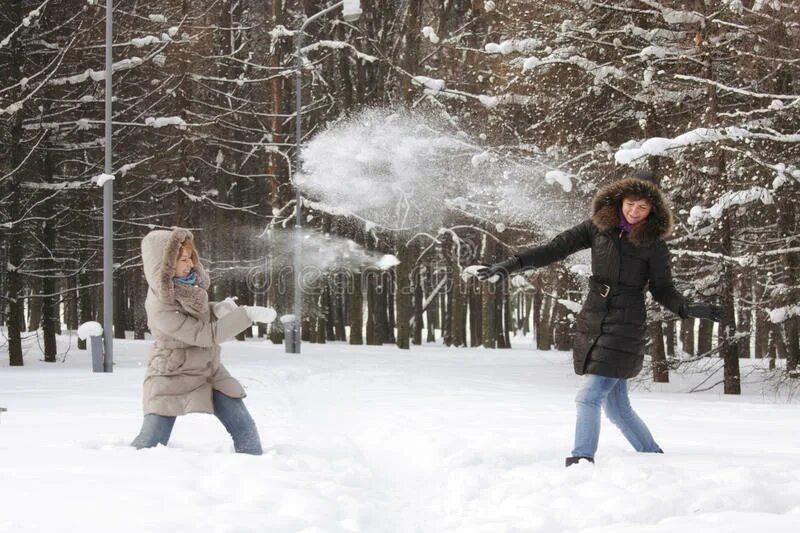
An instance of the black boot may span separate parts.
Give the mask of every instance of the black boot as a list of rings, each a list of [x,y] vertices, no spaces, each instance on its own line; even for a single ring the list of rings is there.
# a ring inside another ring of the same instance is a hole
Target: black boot
[[[594,463],[594,459],[590,457],[578,456],[579,457],[572,456],[574,457],[567,457],[565,460],[565,467],[569,467],[580,462],[581,459],[585,460],[591,463]]]

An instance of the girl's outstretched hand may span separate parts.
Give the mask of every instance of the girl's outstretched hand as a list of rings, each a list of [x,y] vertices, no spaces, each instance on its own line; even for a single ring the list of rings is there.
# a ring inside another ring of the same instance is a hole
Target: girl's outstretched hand
[[[260,306],[244,306],[245,312],[252,322],[268,324],[274,321],[277,316],[276,312],[273,308]]]

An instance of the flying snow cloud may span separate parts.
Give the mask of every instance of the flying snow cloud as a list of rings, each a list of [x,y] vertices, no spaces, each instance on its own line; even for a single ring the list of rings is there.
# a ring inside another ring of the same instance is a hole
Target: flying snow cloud
[[[566,215],[576,209],[565,209],[565,204],[576,200],[569,194],[574,176],[538,161],[518,161],[498,155],[436,117],[420,113],[374,109],[330,125],[307,144],[302,151],[303,166],[296,183],[313,207],[332,213],[360,218],[370,225],[391,229],[434,229],[440,226],[448,215],[456,213],[490,221],[496,224],[521,223],[544,227],[562,228],[574,221]]]

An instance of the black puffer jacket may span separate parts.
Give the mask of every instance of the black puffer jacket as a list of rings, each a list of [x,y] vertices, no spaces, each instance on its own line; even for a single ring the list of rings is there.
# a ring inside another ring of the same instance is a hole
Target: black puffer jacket
[[[564,258],[579,250],[591,248],[592,276],[590,291],[577,318],[573,350],[574,367],[577,374],[593,374],[618,378],[629,378],[638,374],[642,367],[646,341],[646,312],[644,291],[649,288],[655,300],[678,315],[685,298],[674,288],[671,274],[670,255],[664,239],[670,232],[672,216],[666,201],[656,186],[644,180],[630,178],[618,181],[600,190],[594,198],[592,218],[558,235],[548,244],[524,251],[517,257],[522,268],[544,266]],[[619,213],[624,197],[646,198],[653,207],[647,219],[635,226],[628,235],[619,229]]]

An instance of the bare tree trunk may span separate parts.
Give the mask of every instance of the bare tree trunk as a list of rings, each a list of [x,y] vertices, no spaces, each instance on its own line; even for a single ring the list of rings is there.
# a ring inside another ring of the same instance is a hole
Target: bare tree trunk
[[[450,314],[451,322],[450,333],[451,331],[450,344],[457,347],[466,346],[466,317],[467,313],[466,298],[464,287],[465,283],[457,266],[454,266],[453,274],[452,293],[452,309]]]
[[[692,318],[681,319],[680,337],[681,335],[681,345],[682,351],[691,356],[695,355],[695,353],[705,353],[700,349],[696,352],[695,351],[694,318]]]
[[[359,272],[353,274],[353,291],[350,300],[350,309],[349,313],[350,319],[350,338],[349,343],[352,345],[360,345],[364,344],[363,333],[363,281],[364,277],[363,273]]]
[[[483,328],[483,324],[482,320],[483,316],[482,311],[483,306],[481,286],[472,278],[468,279],[469,295],[470,336],[470,347],[482,346],[483,341],[482,332]]]
[[[497,338],[497,315],[496,311],[497,305],[497,287],[498,283],[487,282],[482,284],[483,294],[482,334],[483,346],[486,348],[496,348]],[[484,260],[488,263],[492,263],[496,260],[495,245],[493,240],[484,238]]]
[[[650,349],[652,361],[653,373],[653,380],[657,383],[669,383],[669,371],[666,359],[666,355],[664,347],[664,337],[662,323],[659,319],[651,323],[648,329],[652,343]]]
[[[397,250],[399,263],[396,267],[397,289],[396,293],[397,315],[397,346],[402,349],[409,349],[409,343],[411,334],[410,327],[410,321],[414,315],[414,311],[411,276],[413,272],[412,270],[414,246],[407,245],[408,236],[403,233],[398,236],[397,243]]]
[[[422,345],[423,313],[423,277],[421,272],[418,268],[414,270],[414,324],[412,336],[412,343],[416,345]]]
[[[539,320],[536,329],[537,330],[536,341],[537,349],[546,351],[551,349],[552,341],[552,328],[550,320],[552,311],[553,299],[549,297],[544,298]]]
[[[114,338],[121,339],[125,339],[125,330],[127,310],[127,304],[126,277],[125,273],[121,271],[117,271],[114,275],[114,314],[113,318]]]
[[[57,289],[54,275],[46,273],[43,280],[42,315],[42,328],[44,340],[44,358],[45,362],[56,362],[57,349],[56,338],[56,333],[61,333],[61,326],[56,293]],[[46,221],[43,226],[43,241],[47,250],[52,251],[56,241],[51,221]]]
[[[664,329],[666,344],[666,355],[671,358],[675,357],[676,335],[676,329],[675,324],[677,323],[673,320],[669,320],[665,325]]]

